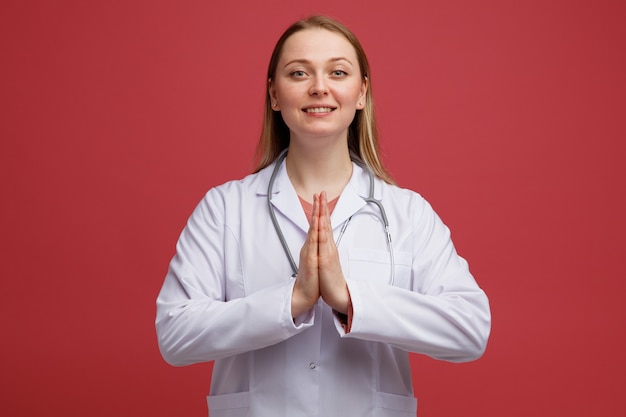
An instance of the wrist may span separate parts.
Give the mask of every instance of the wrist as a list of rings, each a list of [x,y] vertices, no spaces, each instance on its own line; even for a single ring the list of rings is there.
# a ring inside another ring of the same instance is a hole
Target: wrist
[[[347,315],[350,307],[351,301],[350,295],[346,282],[337,290],[333,292],[333,297],[326,302],[332,309],[344,315]]]
[[[309,310],[314,306],[317,301],[319,297],[314,297],[304,294],[302,290],[300,289],[297,280],[292,292],[291,303],[291,314],[293,318],[295,318]]]

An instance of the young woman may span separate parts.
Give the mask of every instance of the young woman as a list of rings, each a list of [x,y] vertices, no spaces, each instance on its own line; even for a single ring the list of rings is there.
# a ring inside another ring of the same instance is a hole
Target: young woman
[[[279,39],[269,65],[264,127],[259,147],[259,170],[250,176],[211,189],[196,208],[180,238],[157,303],[156,325],[161,353],[174,366],[215,360],[208,404],[211,417],[228,416],[415,416],[417,405],[413,393],[408,351],[454,362],[470,361],[483,355],[490,330],[490,312],[487,298],[474,280],[465,261],[457,255],[446,227],[419,194],[395,186],[379,159],[369,66],[360,42],[344,25],[325,17],[313,17],[293,24]]]

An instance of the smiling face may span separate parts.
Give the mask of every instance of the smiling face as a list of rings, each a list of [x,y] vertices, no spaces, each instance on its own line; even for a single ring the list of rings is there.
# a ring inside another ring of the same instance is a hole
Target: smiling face
[[[283,119],[290,131],[291,142],[306,140],[313,138],[327,138],[335,140],[347,140],[347,132],[356,112],[364,107],[367,84],[360,72],[358,58],[354,48],[347,39],[340,34],[324,29],[312,28],[297,32],[289,37],[284,44],[274,77],[270,81],[270,93],[273,110],[280,111]]]

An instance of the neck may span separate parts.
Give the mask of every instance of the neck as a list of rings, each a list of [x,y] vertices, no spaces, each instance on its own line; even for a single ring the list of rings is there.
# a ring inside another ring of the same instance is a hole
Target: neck
[[[329,200],[335,199],[340,195],[352,174],[352,165],[347,145],[330,148],[311,149],[299,147],[292,142],[286,160],[287,173],[298,195],[307,202],[313,202],[313,195],[326,191]]]

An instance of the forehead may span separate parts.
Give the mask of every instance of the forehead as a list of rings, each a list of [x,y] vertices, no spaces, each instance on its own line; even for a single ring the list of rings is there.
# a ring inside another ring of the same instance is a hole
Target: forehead
[[[358,58],[355,50],[351,43],[341,34],[320,28],[312,28],[297,32],[289,37],[285,42],[283,46],[280,61],[283,65],[293,60],[325,61],[329,59],[341,58],[345,58],[351,61],[353,65],[358,65]]]

